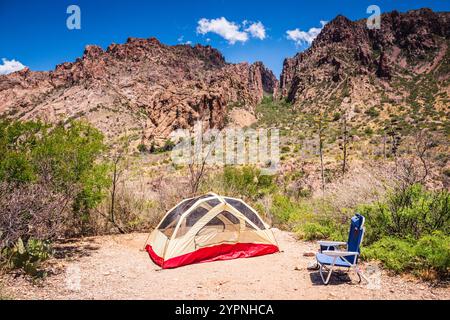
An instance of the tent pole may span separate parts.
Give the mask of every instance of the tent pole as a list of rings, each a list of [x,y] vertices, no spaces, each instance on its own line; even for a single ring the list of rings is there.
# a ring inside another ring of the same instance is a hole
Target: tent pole
[[[146,244],[148,243],[148,240],[151,234],[150,232],[147,237],[143,247],[140,251],[145,251]]]

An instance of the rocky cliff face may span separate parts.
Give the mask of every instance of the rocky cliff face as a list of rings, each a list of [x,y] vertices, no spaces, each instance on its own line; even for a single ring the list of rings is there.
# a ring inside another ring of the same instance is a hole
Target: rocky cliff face
[[[427,8],[404,13],[392,12],[381,16],[381,30],[369,30],[366,25],[366,20],[352,21],[343,16],[339,16],[327,24],[308,50],[285,60],[280,82],[279,98],[284,98],[306,111],[328,110],[332,112],[346,112],[358,119],[358,113],[373,108],[384,119],[393,113],[401,112],[403,107],[406,115],[411,110],[431,105],[437,113],[442,111],[448,103],[449,86],[450,38],[450,12],[435,13]]]
[[[87,46],[82,57],[71,63],[67,62],[57,66],[53,72],[33,72],[27,69],[5,76],[0,76],[0,114],[17,119],[40,119],[52,122],[85,119],[103,131],[109,138],[113,139],[126,134],[146,142],[162,143],[173,130],[180,128],[190,128],[199,118],[209,126],[219,128],[223,126],[228,104],[238,104],[251,112],[261,100],[265,91],[272,92],[278,85],[276,78],[262,63],[248,64],[227,64],[220,52],[208,46],[198,46],[193,47],[186,45],[168,46],[161,43],[156,38],[144,39],[129,38],[125,44],[112,44],[105,50],[96,46]]]

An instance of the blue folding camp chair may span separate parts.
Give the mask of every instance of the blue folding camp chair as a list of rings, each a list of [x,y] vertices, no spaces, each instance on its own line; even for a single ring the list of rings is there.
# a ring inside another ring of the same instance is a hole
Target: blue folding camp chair
[[[316,259],[319,266],[320,275],[324,284],[328,285],[334,267],[343,267],[349,269],[354,268],[359,278],[359,282],[361,282],[361,276],[367,281],[367,280],[361,272],[357,265],[358,259],[360,252],[360,246],[363,239],[364,231],[365,230],[364,225],[365,218],[357,212],[353,218],[352,216],[348,240],[347,242],[323,241],[319,241],[320,248],[320,252],[316,254]],[[346,246],[346,251],[339,250],[339,248],[345,246]]]

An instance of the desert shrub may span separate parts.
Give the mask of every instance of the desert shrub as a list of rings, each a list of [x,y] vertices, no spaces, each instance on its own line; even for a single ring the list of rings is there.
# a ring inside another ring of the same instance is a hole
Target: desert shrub
[[[372,128],[371,127],[367,127],[364,129],[364,133],[369,136],[373,135],[374,132]]]
[[[430,271],[435,273],[440,278],[448,278],[450,274],[450,236],[444,234],[438,231],[417,240],[413,238],[406,239],[402,239],[394,237],[385,237],[375,243],[367,248],[363,248],[363,258],[368,259],[372,259],[381,261],[385,267],[397,273],[411,272],[416,275],[421,276],[429,276]]]
[[[17,242],[21,237],[25,242],[30,238],[43,239],[53,239],[63,235],[70,225],[68,222],[70,217],[70,209],[71,199],[66,198],[63,194],[54,191],[46,185],[36,183],[23,185],[4,183],[0,183],[0,248],[10,246]]]
[[[329,227],[318,223],[316,222],[310,222],[303,225],[298,229],[296,233],[298,238],[306,240],[313,240],[328,239],[330,238],[332,233]]]
[[[311,219],[312,213],[312,208],[303,202],[295,202],[289,197],[280,194],[276,194],[273,198],[272,205],[270,210],[274,218],[274,222],[280,225],[289,226],[295,224],[303,223]]]
[[[288,230],[294,231],[299,239],[310,240],[320,240],[331,239],[339,241],[344,240],[348,232],[348,226],[342,223],[342,215],[337,215],[332,213],[328,204],[321,203],[312,199],[305,199],[295,200],[285,195],[277,194],[273,196],[270,210],[272,218],[274,224]]]
[[[226,193],[238,195],[245,198],[255,199],[269,193],[273,192],[276,188],[276,186],[271,175],[262,175],[261,170],[255,167],[249,166],[240,167],[226,166],[223,171],[223,185]]]
[[[289,153],[291,150],[292,149],[288,146],[283,146],[281,149],[281,153]]]
[[[111,222],[111,195],[108,195],[102,203],[96,208],[95,215],[92,222],[95,234],[107,234],[119,231],[122,232],[147,232],[155,227],[165,213],[167,208],[161,207],[159,202],[146,199],[144,196],[138,196],[135,191],[121,186],[116,192],[115,197],[115,202],[113,215],[114,219]],[[109,223],[105,224],[105,218],[106,216]]]
[[[421,236],[426,235],[438,230],[448,234],[450,231],[450,195],[447,191],[433,192],[425,190],[423,186],[416,184],[407,188],[394,191],[390,193],[385,201],[374,202],[373,204],[362,206],[358,210],[366,217],[368,226],[366,241],[369,243],[375,242],[385,236],[393,236],[401,238],[412,237],[418,240]]]
[[[450,260],[450,211],[449,203],[450,197],[448,191],[426,191],[423,186],[416,184],[405,189],[399,189],[389,194],[386,200],[377,202],[370,205],[361,206],[360,211],[366,218],[366,230],[365,243],[369,246],[365,246],[363,257],[367,259],[374,259],[382,261],[385,267],[396,272],[412,272],[417,275],[423,275],[431,271],[444,278],[449,276]]]
[[[40,277],[45,276],[45,272],[43,270],[39,270],[41,263],[49,258],[52,253],[52,249],[50,241],[45,241],[33,239],[29,239],[25,244],[20,237],[12,247],[5,247],[1,250],[0,261],[1,266],[8,269],[22,269],[28,274],[34,277]]]
[[[365,113],[371,117],[373,118],[378,117],[380,113],[379,112],[376,108],[372,106],[372,107],[369,108]]]
[[[25,155],[15,152],[11,153],[4,157],[0,163],[0,180],[11,182],[30,182],[36,179],[36,176],[31,164]]]
[[[47,125],[37,122],[14,122],[0,121],[0,181],[11,183],[22,184],[36,182],[50,186],[56,192],[60,192],[77,200],[73,203],[79,207],[90,208],[100,201],[106,182],[105,176],[106,166],[96,161],[105,148],[103,141],[103,135],[96,129],[86,124],[78,122],[73,122],[66,126],[60,125],[51,128]]]
[[[168,141],[167,139],[162,147],[162,149],[165,153],[166,151],[170,151],[175,147],[175,143],[172,140],[168,139]]]
[[[147,146],[144,144],[142,143],[138,145],[137,148],[139,152],[143,153],[147,152]]]
[[[421,271],[431,269],[437,272],[439,276],[444,277],[449,277],[450,271],[450,236],[436,230],[433,234],[422,237],[417,243],[415,247],[415,255],[419,258],[420,263],[419,268]]]
[[[12,122],[5,120],[0,120],[0,181],[20,183],[24,183],[32,181],[36,179],[36,171],[33,166],[31,153],[41,136],[46,132],[47,127],[38,122]]]
[[[295,229],[297,237],[300,239],[309,240],[324,240],[343,241],[347,241],[348,231],[348,225],[339,222],[337,218],[332,216],[326,215],[314,215],[310,221],[299,225]]]
[[[167,139],[162,146],[158,147],[156,146],[154,142],[151,145],[151,146],[148,151],[151,153],[157,154],[158,153],[162,153],[170,151],[175,147],[175,143],[170,139]],[[145,152],[140,150],[139,150],[140,152]],[[138,148],[139,149],[139,145]]]
[[[14,265],[32,272],[36,262],[44,257],[35,253],[43,248],[44,241],[55,239],[64,235],[73,235],[85,232],[85,226],[89,224],[90,210],[100,203],[106,193],[106,188],[109,184],[107,164],[99,161],[99,157],[105,149],[103,142],[103,135],[96,129],[84,123],[73,122],[51,126],[36,122],[12,122],[0,120],[0,249],[10,251]]]
[[[333,114],[333,118],[332,121],[336,121],[340,120],[342,115],[341,114],[340,112],[336,112]]]
[[[400,239],[393,237],[385,237],[369,247],[363,247],[362,252],[362,258],[369,260],[378,260],[382,262],[385,267],[396,272],[403,272],[411,270],[414,262],[414,248],[412,242],[404,239]]]
[[[105,194],[109,179],[107,177],[107,164],[95,162],[105,149],[101,132],[87,124],[75,122],[66,127],[59,125],[54,128],[49,132],[44,134],[32,151],[32,161],[36,169],[37,174],[45,181],[53,185],[55,189],[75,198],[74,205],[74,210],[78,212],[86,214],[88,209],[92,208],[99,203],[101,199]],[[74,193],[75,188],[78,187],[78,192]]]

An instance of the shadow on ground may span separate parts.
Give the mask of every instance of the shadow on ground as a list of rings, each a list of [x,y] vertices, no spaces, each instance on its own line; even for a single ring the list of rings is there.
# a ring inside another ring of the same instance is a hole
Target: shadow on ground
[[[329,282],[328,285],[337,285],[348,284],[352,282],[352,280],[349,275],[346,271],[339,270],[337,271],[333,271],[333,274],[332,274]],[[315,272],[310,272],[310,278],[313,285],[324,285],[320,275],[319,271],[313,271]]]
[[[84,240],[81,243],[79,239],[69,239],[67,240],[59,241],[53,245],[54,252],[53,253],[54,258],[59,259],[77,259],[82,257],[86,257],[91,255],[93,251],[100,249],[100,246],[95,244],[94,240],[90,239]]]

